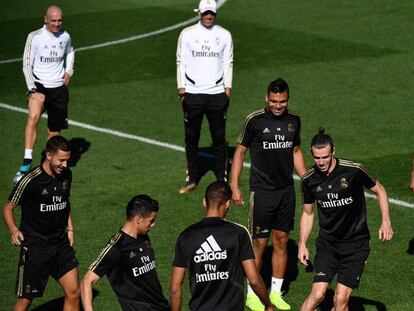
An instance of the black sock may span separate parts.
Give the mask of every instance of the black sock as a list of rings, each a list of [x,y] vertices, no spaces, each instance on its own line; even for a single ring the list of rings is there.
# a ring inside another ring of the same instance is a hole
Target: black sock
[[[26,159],[26,157],[23,161],[23,165],[28,165],[32,163],[32,159]]]

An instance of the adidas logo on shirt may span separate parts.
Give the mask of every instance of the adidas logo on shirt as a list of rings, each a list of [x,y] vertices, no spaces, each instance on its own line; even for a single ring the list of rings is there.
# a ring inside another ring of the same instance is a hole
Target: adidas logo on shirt
[[[196,252],[196,254],[193,259],[197,263],[218,260],[227,259],[227,252],[226,250],[222,251],[222,250],[214,238],[211,234],[206,240]]]
[[[266,128],[261,132],[264,133],[270,133],[270,130],[267,128]]]

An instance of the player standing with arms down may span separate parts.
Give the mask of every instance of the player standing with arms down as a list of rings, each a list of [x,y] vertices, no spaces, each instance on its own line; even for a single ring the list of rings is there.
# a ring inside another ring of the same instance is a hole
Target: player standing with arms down
[[[386,241],[391,240],[393,233],[389,213],[388,197],[385,189],[378,180],[370,176],[363,166],[355,162],[334,157],[335,149],[332,138],[324,133],[324,129],[320,129],[311,142],[311,151],[315,165],[302,178],[303,211],[300,223],[300,237],[298,255],[299,260],[306,266],[309,259],[309,252],[306,245],[312,229],[314,217],[314,203],[318,206],[319,235],[316,241],[316,251],[314,265],[314,275],[312,291],[301,307],[301,311],[315,310],[322,301],[329,285],[335,274],[337,274],[337,285],[334,297],[333,311],[348,310],[348,302],[353,290],[358,287],[363,270],[370,251],[370,234],[368,229],[366,205],[364,193],[364,187],[368,189],[375,194],[381,213],[382,221],[378,234],[379,240]]]
[[[215,0],[200,0],[198,11],[200,18],[199,23],[184,29],[181,33],[178,40],[176,57],[177,67],[177,79],[178,95],[183,108],[187,165],[187,176],[185,185],[178,192],[186,193],[196,188],[198,181],[198,154],[201,126],[204,114],[207,118],[209,123],[215,161],[215,173],[217,180],[226,181],[227,177],[227,150],[225,134],[226,124],[226,115],[232,88],[233,56],[233,44],[230,32],[215,23],[217,6]]]
[[[20,258],[16,285],[17,301],[14,311],[28,310],[33,298],[42,296],[50,274],[57,281],[64,291],[65,296],[64,305],[64,310],[79,310],[80,296],[78,274],[78,264],[73,247],[74,241],[74,227],[71,214],[71,208],[69,200],[72,177],[71,171],[67,167],[67,163],[70,157],[69,145],[66,139],[61,136],[54,136],[48,140],[45,150],[46,157],[41,166],[35,168],[25,175],[14,188],[3,208],[3,216],[11,235],[11,244],[21,247]],[[13,213],[14,207],[21,205],[21,223],[19,229],[15,223]]]
[[[44,18],[44,26],[28,35],[24,51],[23,60],[23,72],[26,80],[28,100],[28,107],[29,113],[25,130],[25,149],[23,162],[13,180],[16,184],[24,174],[28,172],[31,168],[33,150],[37,136],[37,125],[41,116],[42,112],[46,110],[48,114],[48,138],[60,134],[61,129],[66,129],[68,125],[67,120],[68,113],[67,108],[69,97],[67,86],[73,73],[74,55],[74,50],[72,46],[70,35],[65,31],[61,29],[63,20],[63,12],[58,6],[52,6],[47,9]]]
[[[203,203],[206,209],[206,216],[199,222],[190,226],[181,233],[177,240],[173,265],[170,292],[170,298],[173,311],[181,310],[182,288],[186,270],[188,270],[192,297],[189,306],[189,310],[208,311],[233,311],[244,310],[244,298],[243,291],[244,273],[247,277],[252,287],[266,305],[266,310],[273,310],[263,281],[255,266],[253,249],[250,236],[247,229],[237,224],[224,220],[230,204],[231,194],[231,188],[224,182],[216,181],[207,187]]]
[[[239,182],[245,154],[249,148],[251,157],[250,185],[249,229],[253,237],[253,244],[256,257],[256,264],[259,272],[262,266],[262,259],[271,234],[273,247],[272,262],[272,281],[270,299],[279,310],[289,310],[290,306],[286,303],[281,294],[281,290],[287,263],[287,246],[289,231],[293,229],[295,210],[295,194],[293,176],[293,167],[300,177],[305,173],[306,169],[300,143],[301,120],[298,116],[287,109],[289,97],[289,87],[285,80],[278,78],[269,84],[265,98],[267,107],[254,112],[247,117],[238,139],[231,171],[231,186],[233,193],[233,199],[237,205],[242,205],[244,201],[239,186]],[[263,305],[248,285],[246,306],[253,310],[263,310]]]
[[[93,287],[105,274],[112,288],[116,295],[123,311],[167,311],[171,309],[167,300],[164,296],[156,271],[155,255],[151,245],[148,233],[154,226],[159,208],[158,202],[147,195],[137,195],[130,200],[126,208],[126,219],[122,228],[109,241],[89,268],[82,281],[81,287],[83,307],[85,311],[93,310]]]

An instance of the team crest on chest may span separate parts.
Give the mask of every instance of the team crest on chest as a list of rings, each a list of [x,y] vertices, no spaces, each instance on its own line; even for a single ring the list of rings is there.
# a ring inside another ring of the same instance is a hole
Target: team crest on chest
[[[344,189],[348,188],[349,185],[346,179],[347,178],[341,178],[340,181],[340,186],[343,190]]]
[[[62,187],[63,191],[68,191],[68,186],[69,184],[67,179],[65,179],[62,183]]]
[[[295,131],[294,126],[293,124],[289,123],[288,126],[288,132],[294,132]]]

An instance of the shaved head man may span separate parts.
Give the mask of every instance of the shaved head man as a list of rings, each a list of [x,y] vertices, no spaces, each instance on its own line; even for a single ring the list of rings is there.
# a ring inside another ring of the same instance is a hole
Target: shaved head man
[[[72,46],[70,35],[62,29],[63,15],[62,9],[57,6],[50,6],[46,11],[44,17],[44,26],[41,28],[30,33],[27,38],[23,58],[23,71],[25,78],[27,89],[27,101],[29,113],[25,129],[25,148],[23,161],[13,179],[15,185],[32,167],[33,150],[37,137],[37,127],[41,114],[46,110],[48,115],[48,138],[58,135],[60,135],[62,129],[68,128],[68,105],[69,97],[67,85],[73,73],[74,55],[74,50]]]

